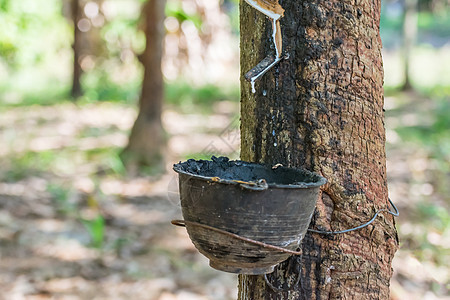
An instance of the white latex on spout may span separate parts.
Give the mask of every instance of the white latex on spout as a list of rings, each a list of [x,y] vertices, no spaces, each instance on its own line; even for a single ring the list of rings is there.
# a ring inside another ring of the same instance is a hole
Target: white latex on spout
[[[265,68],[265,69],[255,76],[251,78],[252,93],[256,93],[255,82],[261,77],[269,70],[281,60],[280,56],[275,59],[275,61]]]

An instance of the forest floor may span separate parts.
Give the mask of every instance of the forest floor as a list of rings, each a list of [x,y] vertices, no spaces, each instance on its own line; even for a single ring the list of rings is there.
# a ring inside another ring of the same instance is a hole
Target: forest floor
[[[102,103],[77,105],[67,102],[50,106],[0,107],[0,261],[0,299],[156,299],[160,300],[191,299],[237,299],[237,276],[217,271],[209,267],[207,259],[200,255],[192,245],[184,229],[172,226],[169,221],[182,217],[178,202],[176,174],[171,169],[172,164],[189,157],[202,158],[214,153],[238,158],[239,140],[238,102],[221,101],[213,105],[209,113],[183,112],[168,106],[163,115],[165,128],[169,137],[166,160],[167,173],[155,176],[150,168],[144,176],[136,177],[128,176],[118,156],[124,145],[137,112],[128,105],[114,103]],[[392,283],[392,299],[449,299],[449,207],[448,184],[450,177],[447,164],[433,154],[435,150],[416,142],[405,142],[409,128],[420,125],[433,126],[436,116],[430,112],[450,111],[449,106],[433,108],[437,104],[417,95],[395,94],[386,98],[388,169],[391,198],[398,206],[401,214],[397,221],[402,245],[394,261],[395,274]]]

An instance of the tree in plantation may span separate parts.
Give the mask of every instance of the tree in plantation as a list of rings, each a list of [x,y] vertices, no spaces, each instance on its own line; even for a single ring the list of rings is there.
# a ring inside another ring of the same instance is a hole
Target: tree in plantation
[[[148,0],[143,7],[143,14],[145,22],[146,48],[144,52],[139,58],[144,67],[144,75],[140,100],[139,105],[139,114],[134,124],[130,135],[128,144],[122,154],[122,158],[127,166],[133,168],[140,166],[147,166],[161,168],[163,164],[162,150],[164,145],[164,133],[161,121],[162,104],[164,95],[164,85],[161,64],[163,48],[164,28],[164,16],[165,0]]]
[[[81,19],[81,12],[82,10],[80,6],[80,0],[72,0],[71,5],[71,16],[73,21],[74,35],[74,39],[72,47],[74,56],[73,67],[73,78],[71,93],[72,98],[76,98],[82,95],[82,90],[80,80],[82,74],[82,70],[80,61],[83,44],[82,46],[82,39],[81,37],[82,33],[78,25],[78,24]]]
[[[103,0],[63,0],[63,15],[73,23],[73,71],[71,95],[74,99],[84,94],[81,84],[81,78],[84,72],[90,70],[95,66],[88,65],[95,65],[98,57],[105,57],[106,49],[101,37],[101,28],[104,26],[105,20],[101,7]]]
[[[411,54],[417,37],[418,25],[418,0],[405,0],[405,7],[403,23],[403,65],[404,81],[402,89],[405,90],[411,90],[412,86],[410,76]]]
[[[381,0],[365,1],[332,0],[328,1],[306,0],[279,0],[285,15],[280,19],[284,59],[257,81],[254,94],[249,82],[241,80],[241,156],[242,160],[305,168],[319,173],[329,180],[322,190],[310,228],[329,231],[344,230],[365,223],[380,209],[389,208],[386,174],[385,141],[383,102],[383,71],[379,30]],[[302,256],[293,257],[278,266],[275,272],[266,276],[274,288],[269,287],[263,276],[239,275],[239,299],[388,299],[390,279],[392,275],[391,261],[399,245],[393,217],[384,212],[370,225],[362,229],[332,236],[308,232],[301,245]],[[241,0],[240,16],[241,26],[241,68],[244,74],[269,54],[275,57],[272,22],[268,20],[256,9]],[[278,2],[266,0],[248,2]],[[297,284],[298,272],[301,278]]]

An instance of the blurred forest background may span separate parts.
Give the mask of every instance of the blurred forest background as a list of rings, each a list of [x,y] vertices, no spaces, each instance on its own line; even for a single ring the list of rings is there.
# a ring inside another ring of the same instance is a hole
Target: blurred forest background
[[[128,165],[122,154],[137,115],[144,69],[139,59],[146,47],[144,0],[0,0],[0,299],[236,299],[238,277],[210,269],[207,260],[197,253],[184,230],[170,225],[170,220],[180,217],[176,177],[171,168],[172,163],[189,158],[206,158],[214,154],[239,158],[239,31],[238,0],[167,0],[165,7],[162,71],[165,89],[161,120],[164,130],[163,139],[154,143],[161,152],[160,164],[141,164],[137,167]],[[397,221],[401,247],[394,261],[395,274],[392,283],[392,299],[450,299],[450,42],[450,0],[383,0],[381,28],[385,74],[385,95],[388,171],[390,196],[401,212]]]

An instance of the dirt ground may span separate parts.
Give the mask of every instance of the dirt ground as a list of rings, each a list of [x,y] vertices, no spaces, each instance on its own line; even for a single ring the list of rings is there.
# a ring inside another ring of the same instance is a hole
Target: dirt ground
[[[238,111],[238,103],[223,102],[214,107],[211,115],[181,113],[171,109],[166,110],[163,117],[169,140],[166,160],[167,174],[136,177],[126,176],[117,154],[127,141],[127,133],[136,114],[132,108],[118,104],[89,104],[78,106],[69,103],[48,107],[25,107],[1,109],[0,125],[0,299],[156,299],[160,300],[191,299],[237,299],[237,276],[214,270],[208,266],[208,261],[196,251],[183,228],[174,227],[169,221],[182,217],[178,203],[176,175],[171,169],[171,165],[196,153],[208,154],[216,152],[236,157],[239,145],[238,126],[235,116]],[[447,299],[449,272],[446,267],[426,258],[420,258],[403,244],[394,261],[395,276],[392,281],[392,299]],[[418,166],[424,158],[418,151],[395,146],[395,136],[388,127],[389,178],[391,183],[391,199],[402,209],[399,224],[411,224],[407,210],[410,203],[405,192],[409,187],[411,166]],[[444,236],[435,237],[435,242],[444,243]],[[420,186],[426,194],[428,186]]]

